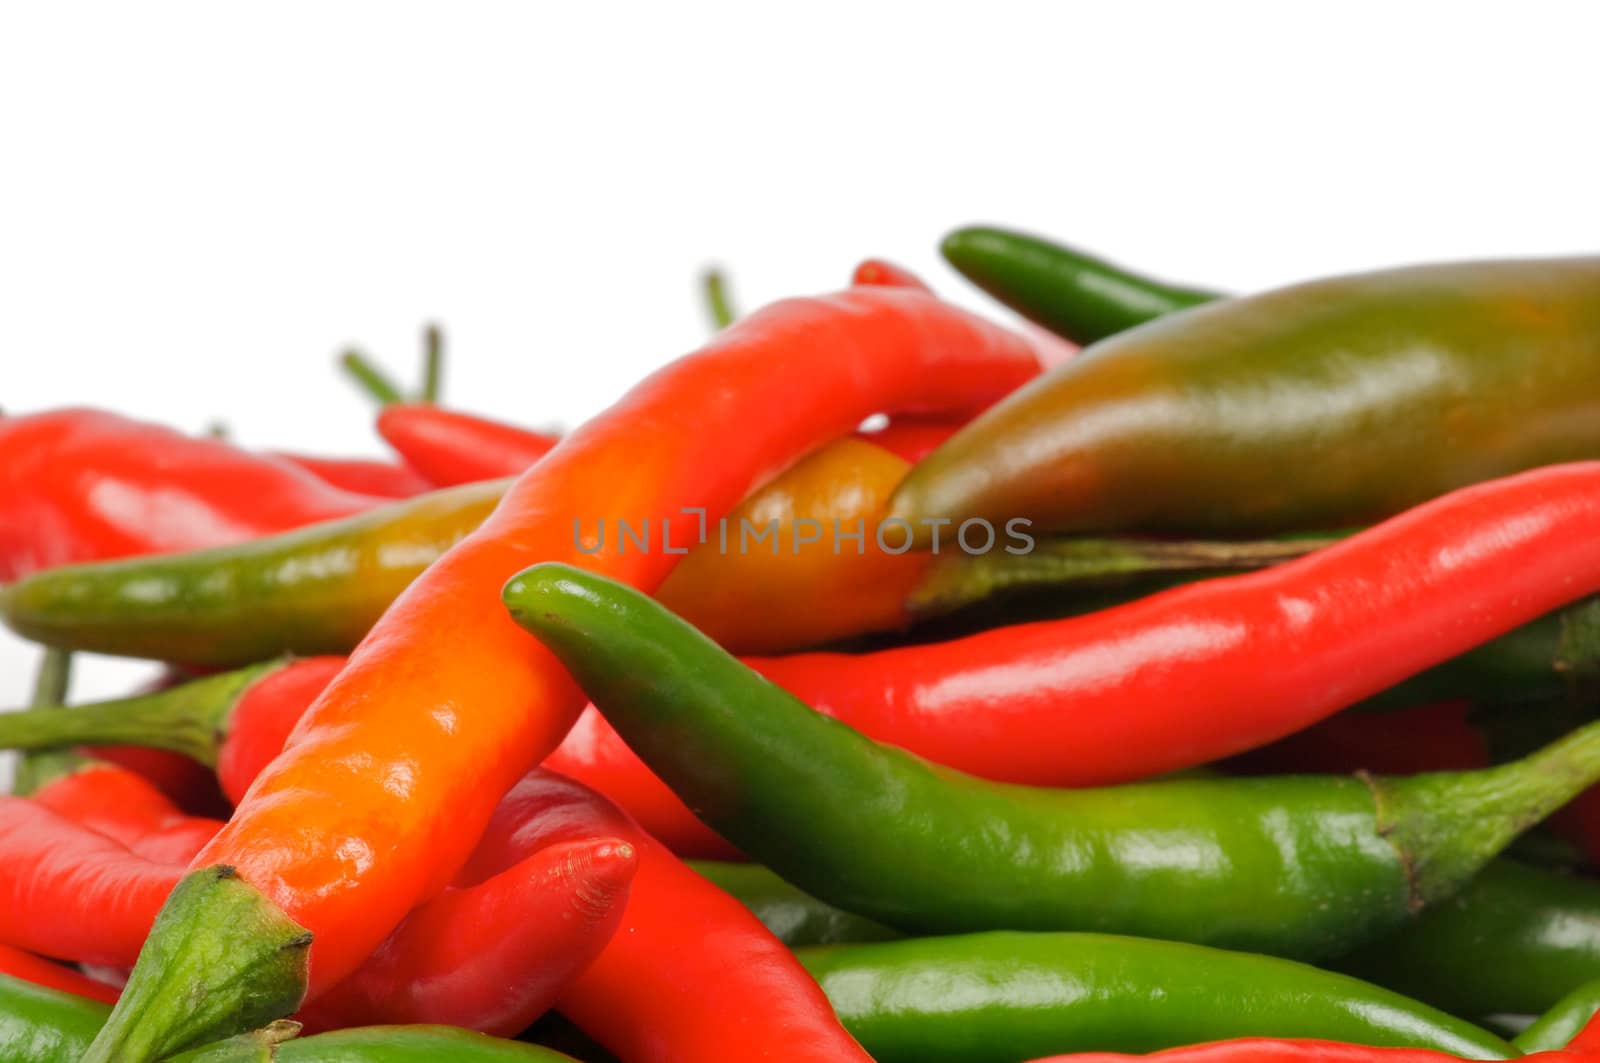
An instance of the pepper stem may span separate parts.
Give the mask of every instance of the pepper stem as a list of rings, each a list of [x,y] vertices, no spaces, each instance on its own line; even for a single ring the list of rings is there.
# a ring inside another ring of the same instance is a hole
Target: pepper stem
[[[260,1027],[295,1012],[305,995],[311,936],[257,889],[237,877],[232,867],[216,866],[189,873],[178,884],[159,913],[121,997],[80,1063],[142,1063],[162,1059],[187,1047],[224,1038]]]
[[[442,386],[443,338],[441,327],[435,323],[429,323],[424,327],[423,344],[423,365],[422,382],[418,397],[420,402],[435,403],[440,399]]]
[[[913,620],[941,616],[989,598],[1001,592],[1113,581],[1118,578],[1168,572],[1230,571],[1260,568],[1295,559],[1339,540],[1333,537],[1252,541],[1172,541],[1125,539],[1044,539],[1024,555],[992,550],[982,553],[948,552],[937,555],[905,605]]]
[[[88,758],[71,750],[32,752],[19,759],[14,768],[12,780],[12,793],[21,796],[31,795],[47,782],[76,772],[88,763]],[[33,711],[58,710],[66,704],[70,689],[72,652],[56,647],[46,647],[35,680],[29,704]]]
[[[1448,897],[1514,839],[1600,780],[1600,724],[1597,720],[1521,759],[1487,770],[1425,774],[1401,778],[1368,779],[1376,799],[1379,831],[1395,846],[1406,869],[1412,904],[1417,909]]]
[[[215,766],[220,737],[239,698],[261,677],[283,666],[283,661],[274,661],[199,679],[179,686],[149,694],[79,706],[67,711],[49,708],[0,713],[0,748],[40,750],[83,744],[119,744],[145,746],[184,754],[208,766]]]
[[[358,387],[381,405],[388,405],[405,401],[403,393],[390,377],[364,354],[356,349],[348,349],[339,357],[339,365]]]
[[[727,287],[726,277],[720,269],[712,267],[702,271],[701,282],[707,311],[714,326],[718,331],[732,325],[737,318]]]
[[[44,651],[39,668],[36,674],[30,704],[34,708],[62,706],[66,703],[70,687],[72,664],[72,651],[48,646]]]

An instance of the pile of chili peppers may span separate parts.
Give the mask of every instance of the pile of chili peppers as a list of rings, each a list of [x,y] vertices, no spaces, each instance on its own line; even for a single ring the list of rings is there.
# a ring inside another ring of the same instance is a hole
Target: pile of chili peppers
[[[1004,1063],[1126,1060],[1382,1062],[1600,1058],[1600,376],[1600,258],[1428,265],[1321,280],[1245,297],[1161,282],[1042,238],[972,227],[945,239],[948,262],[1026,322],[1001,323],[955,307],[899,265],[868,259],[839,293],[776,303],[740,319],[721,273],[704,277],[715,337],[571,432],[536,431],[440,404],[442,334],[426,330],[421,388],[407,389],[358,351],[341,363],[374,400],[389,461],[257,451],[88,408],[0,415],[0,621],[42,647],[31,704],[0,713],[0,748],[15,751],[13,794],[0,798],[0,1058],[9,1061],[841,1061]],[[163,661],[166,679],[113,701],[73,703],[69,673],[80,651]]]

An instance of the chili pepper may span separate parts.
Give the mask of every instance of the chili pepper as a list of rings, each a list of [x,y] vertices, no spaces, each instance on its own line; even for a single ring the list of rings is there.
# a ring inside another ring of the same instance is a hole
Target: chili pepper
[[[577,1063],[571,1057],[544,1047],[509,1041],[447,1026],[378,1026],[335,1031],[274,1043],[271,1035],[248,1034],[173,1057],[169,1063],[435,1063],[444,1059],[454,1063]]]
[[[996,534],[993,551],[975,556],[950,544],[938,556],[894,552],[900,545],[895,528],[885,533],[885,551],[872,542],[879,515],[864,507],[885,497],[904,464],[880,449],[845,439],[810,457],[741,505],[738,514],[795,512],[795,527],[754,526],[742,550],[740,516],[728,516],[726,553],[717,521],[707,518],[708,542],[692,552],[691,574],[661,591],[678,607],[727,637],[736,649],[793,648],[788,639],[835,637],[941,615],[1000,591],[1131,579],[1168,572],[1207,572],[1275,563],[1322,546],[1321,540],[1251,543],[1167,542],[1137,539],[1071,540],[1041,543],[1029,554],[1006,553],[1023,541]],[[281,655],[343,652],[353,647],[404,587],[454,543],[480,525],[504,490],[498,481],[450,488],[352,518],[226,548],[155,558],[59,568],[0,589],[0,613],[9,626],[35,641],[89,651],[225,667]],[[774,594],[810,602],[817,572],[850,591],[831,612],[775,608]],[[672,526],[674,553],[692,543],[700,517],[693,511]],[[860,582],[872,579],[915,587],[908,597]],[[834,527],[809,513],[837,514],[840,552],[834,554]],[[615,549],[616,517],[595,517],[583,525],[606,519]],[[755,615],[741,610],[749,599],[762,603]],[[861,534],[861,552],[845,538]],[[794,553],[804,520],[806,542]]]
[[[629,1063],[668,1063],[749,1058],[839,1060],[867,1058],[839,1025],[821,990],[790,953],[744,907],[679,862],[616,807],[578,783],[546,770],[526,775],[502,801],[462,875],[469,880],[522,848],[553,845],[575,835],[612,834],[635,843],[641,859],[622,925],[598,959],[567,986],[556,1006],[590,1035]]]
[[[88,963],[125,966],[135,960],[158,908],[182,875],[181,868],[154,864],[127,851],[121,844],[73,823],[28,799],[0,796],[0,941],[37,954]],[[95,913],[87,919],[77,913]]]
[[[549,1007],[558,991],[599,953],[620,921],[637,860],[632,845],[610,837],[579,837],[543,849],[527,846],[478,853],[479,861],[494,861],[488,873],[457,884],[413,911],[352,975],[318,999],[305,1015],[318,1028],[374,1022],[443,1022],[501,1034],[516,1033]],[[183,865],[150,856],[136,857],[88,830],[87,825],[15,797],[3,809],[23,820],[16,830],[1,839],[0,894],[15,909],[0,915],[0,940],[76,960],[124,966],[132,962],[162,900],[177,882]],[[95,923],[109,927],[106,943],[93,941]],[[27,923],[45,919],[68,926],[29,927]],[[47,856],[51,863],[43,873],[33,866]]]
[[[349,458],[334,458],[279,452],[278,457],[308,471],[332,487],[377,498],[408,498],[429,491],[433,485],[412,469],[396,463],[377,460]]]
[[[1134,529],[1235,534],[1364,524],[1464,485],[1536,466],[1600,455],[1600,431],[1585,414],[1600,383],[1600,258],[1435,265],[1334,278],[1197,308],[1105,341],[987,411],[913,471],[896,494],[893,513],[904,520],[1030,518],[1043,530]]]
[[[72,969],[6,944],[0,943],[0,974],[36,985],[107,1003],[114,1002],[119,992],[112,986],[89,978]],[[7,1038],[4,1032],[0,1032],[0,1049],[7,1047]],[[4,980],[0,978],[0,1000],[4,999]],[[0,1031],[4,1031],[4,1018],[0,1016]]]
[[[1268,570],[1181,587],[1097,614],[993,630],[942,644],[904,647],[866,655],[812,654],[750,662],[762,673],[823,711],[871,735],[963,771],[1009,782],[1088,785],[1142,778],[1235,754],[1288,734],[1600,587],[1596,529],[1600,513],[1600,463],[1554,467],[1464,489],[1312,554]]]
[[[560,1063],[572,1063],[570,1057],[545,1049],[442,1026],[390,1026],[345,1030],[289,1040],[295,1032],[294,1023],[274,1023],[271,1027],[171,1057],[170,1063],[398,1063],[430,1063],[447,1059],[456,1063]],[[110,1009],[104,1004],[0,974],[0,1057],[11,1063],[77,1063],[105,1021]]]
[[[282,460],[243,451],[212,439],[185,436],[169,429],[90,409],[66,409],[18,417],[0,417],[0,494],[7,502],[0,514],[0,580],[9,580],[57,565],[234,543],[314,522],[346,516],[372,507],[373,499],[332,488],[306,471]]]
[[[299,1016],[313,1029],[329,1029],[378,1021],[439,1022],[507,1037],[518,1033],[551,1006],[559,992],[600,954],[620,925],[637,863],[634,846],[614,838],[601,837],[555,844],[508,863],[498,873],[468,887],[448,890],[412,913],[354,974],[312,1002]]]
[[[552,449],[560,439],[553,435],[535,432],[429,404],[396,404],[385,406],[378,416],[377,429],[388,444],[427,481],[441,488],[520,474]]]
[[[558,663],[491,606],[491,596],[532,557],[572,557],[653,590],[676,559],[663,552],[586,554],[572,532],[571,516],[662,522],[692,504],[719,518],[762,479],[877,411],[952,412],[985,404],[1035,372],[1034,356],[1016,337],[918,293],[887,289],[855,289],[826,298],[780,303],[740,321],[702,351],[654,375],[525,473],[486,523],[427,569],[383,616],[196,864],[237,867],[258,919],[301,926],[317,935],[310,987],[313,996],[354,968],[417,902],[449,882],[504,790],[558,745],[583,703]],[[221,893],[197,888],[173,894],[115,1012],[84,1061],[137,1063],[196,1034],[182,1001],[194,994],[279,1002],[305,992],[299,970],[257,963],[264,950],[278,947],[247,928],[220,927],[203,957],[182,948],[185,935],[214,927]],[[185,880],[204,885],[213,872],[202,868]],[[686,400],[696,404],[693,425],[680,416]],[[396,796],[394,772],[405,777],[403,801]],[[333,767],[360,762],[358,773]],[[742,446],[725,446],[736,431]]]
[[[1027,318],[1078,344],[1091,343],[1168,314],[1222,298],[1220,292],[1175,286],[1124,270],[1103,260],[1040,238],[999,228],[971,227],[955,231],[945,238],[940,249],[952,266],[989,294]]]
[[[1525,1053],[1559,1050],[1574,1039],[1600,1010],[1600,981],[1583,984],[1564,997],[1513,1039],[1514,1046]]]
[[[991,783],[930,764],[822,716],[750,670],[651,599],[599,575],[553,562],[530,567],[508,584],[504,595],[514,617],[556,654],[632,748],[718,833],[817,897],[900,929],[934,932],[992,929],[1076,929],[1126,933],[1310,958],[1377,936],[1454,892],[1514,837],[1600,777],[1600,722],[1523,760],[1485,771],[1389,778],[1179,779],[1101,790],[1045,791]]]
[[[858,286],[882,286],[908,288],[922,291],[931,294],[931,288],[919,277],[909,270],[883,259],[869,258],[858,264],[852,276],[852,284]]]
[[[221,825],[217,820],[183,814],[156,786],[137,774],[117,766],[73,753],[59,759],[50,779],[35,778],[35,788],[15,791],[64,818],[123,844],[132,853],[159,864],[185,865],[214,835]]]
[[[105,1004],[57,987],[40,986],[6,972],[0,974],[0,1058],[16,1063],[76,1063],[104,1021],[109,1009]]]
[[[255,662],[286,652],[309,654],[348,651],[418,573],[476,527],[499,502],[506,485],[483,482],[393,503],[356,516],[220,549],[52,570],[0,590],[0,609],[9,625],[37,641],[116,654],[215,666]]]
[[[1491,863],[1453,899],[1439,904],[1403,928],[1332,962],[1339,970],[1374,981],[1455,1014],[1478,1016],[1493,1014],[1537,1014],[1548,1009],[1575,986],[1600,978],[1600,882],[1502,860]]]
[[[1305,1037],[1372,1045],[1427,1048],[1477,1059],[1507,1059],[1521,1054],[1499,1038],[1470,1024],[1372,985],[1292,961],[1170,942],[1096,934],[994,932],[800,950],[800,958],[824,989],[846,1027],[879,1063],[1010,1063],[1053,1051],[1148,1051],[1238,1037]]]
[[[898,933],[885,926],[826,904],[787,883],[766,867],[752,863],[693,860],[687,862],[688,866],[737,900],[761,921],[774,936],[790,947],[871,942],[898,938]]]

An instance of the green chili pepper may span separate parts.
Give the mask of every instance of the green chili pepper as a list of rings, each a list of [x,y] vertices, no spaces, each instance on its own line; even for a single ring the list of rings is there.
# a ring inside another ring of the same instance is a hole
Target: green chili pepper
[[[500,500],[507,483],[498,480],[446,489],[350,517],[228,547],[51,569],[7,587],[0,594],[0,613],[11,628],[38,642],[94,652],[221,666],[245,664],[290,652],[306,655],[349,651],[404,588],[442,552],[476,528]]]
[[[999,932],[802,949],[798,955],[828,995],[846,1028],[881,1063],[1006,1063],[1058,1053],[1100,1051],[1143,1053],[1185,1045],[1248,1036],[1324,1039],[1368,1045],[1428,1048],[1472,1059],[1511,1058],[1516,1051],[1487,1031],[1378,987],[1293,961],[1170,942],[1096,934]]]
[[[1422,266],[1323,280],[1197,308],[1105,340],[990,408],[912,470],[892,500],[892,515],[916,524],[933,519],[1031,519],[1039,531],[1107,528],[1238,534],[1362,524],[1392,514],[1460,486],[1542,465],[1600,456],[1600,422],[1589,413],[1600,392],[1600,257]]]
[[[514,617],[558,656],[632,748],[714,829],[800,887],[840,907],[908,931],[953,932],[990,929],[1095,930],[1188,941],[1296,957],[1327,956],[1399,926],[1425,905],[1447,898],[1517,835],[1600,777],[1600,724],[1592,725],[1519,762],[1482,771],[1401,778],[1182,779],[1097,790],[1041,790],[983,782],[879,744],[816,712],[744,667],[697,631],[639,592],[573,567],[544,563],[513,577],[503,595]]]
[[[873,921],[829,905],[796,888],[761,864],[689,860],[690,867],[742,903],[780,940],[790,946],[825,945],[882,941],[900,937],[897,932]]]
[[[1593,981],[1580,986],[1564,997],[1514,1038],[1513,1045],[1521,1052],[1530,1053],[1563,1049],[1600,1009],[1600,981]]]
[[[169,1063],[442,1063],[574,1063],[571,1057],[547,1048],[492,1037],[456,1027],[420,1025],[352,1028],[279,1042],[271,1035],[247,1034],[172,1057]]]
[[[171,1063],[386,1063],[433,1063],[445,1059],[462,1063],[560,1063],[571,1058],[549,1049],[510,1042],[451,1027],[433,1026],[374,1027],[344,1030],[293,1040],[295,1023],[275,1023],[263,1030],[171,1056]],[[8,1063],[77,1063],[111,1012],[106,1005],[0,974],[0,1059]]]
[[[20,979],[0,974],[0,1059],[15,1063],[75,1063],[93,1040],[110,1010],[106,1005],[67,993],[38,986]]]
[[[1495,1013],[1537,1014],[1548,1009],[1575,986],[1600,978],[1600,882],[1502,860],[1492,863],[1456,896],[1439,904],[1402,929],[1331,963],[1337,969],[1381,984],[1457,1015],[1482,1016]]]
[[[1001,302],[1035,322],[1076,343],[1088,344],[1167,314],[1221,298],[1220,293],[1169,285],[1122,269],[1097,258],[1036,237],[997,228],[968,227],[949,234],[940,245],[944,257],[967,278]]]

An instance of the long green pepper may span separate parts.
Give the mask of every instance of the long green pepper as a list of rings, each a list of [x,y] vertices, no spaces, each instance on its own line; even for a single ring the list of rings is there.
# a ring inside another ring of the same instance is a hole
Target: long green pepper
[[[840,907],[907,931],[941,933],[996,929],[1102,931],[1193,942],[1299,958],[1331,955],[1396,928],[1425,906],[1453,894],[1516,836],[1600,777],[1600,724],[1589,726],[1521,761],[1489,770],[1402,778],[1183,779],[1102,789],[1042,790],[984,782],[871,741],[843,724],[820,715],[748,669],[677,617],[639,592],[571,566],[544,563],[524,571],[503,592],[513,617],[555,653],[632,748],[716,831],[796,885]]]

